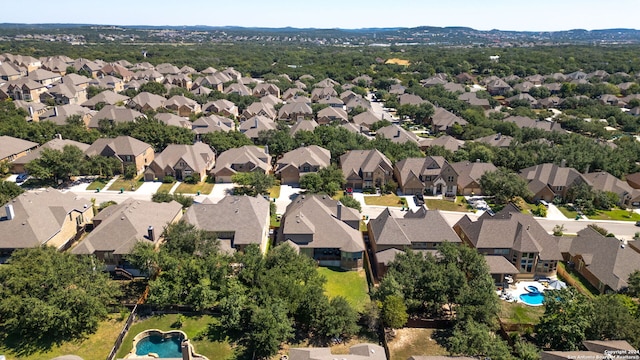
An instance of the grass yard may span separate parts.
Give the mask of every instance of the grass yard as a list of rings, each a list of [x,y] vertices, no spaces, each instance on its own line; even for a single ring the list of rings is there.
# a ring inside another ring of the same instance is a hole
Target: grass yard
[[[401,198],[394,194],[384,194],[386,195],[374,196],[364,196],[365,204],[370,205],[384,206],[395,207],[400,207],[404,205],[401,202]]]
[[[102,359],[106,358],[114,344],[116,339],[124,324],[124,320],[119,320],[120,315],[114,315],[110,318],[100,323],[96,333],[92,334],[81,340],[63,343],[60,345],[55,345],[48,350],[30,354],[22,354],[6,347],[4,344],[0,344],[0,353],[4,354],[7,360],[49,360],[55,357],[70,354],[78,355],[84,359]]]
[[[99,188],[102,190],[104,190],[106,185],[110,179],[102,178],[98,178],[100,179],[97,179],[87,186],[89,187],[85,188],[88,190],[96,190]]]
[[[469,212],[469,209],[467,207],[467,203],[458,199],[454,202],[446,200],[432,199],[425,198],[425,204],[429,210],[435,210],[453,211],[462,212]]]
[[[273,199],[275,198],[279,198],[280,194],[281,186],[279,185],[278,185],[271,187],[269,190],[269,197]]]
[[[158,192],[169,192],[171,189],[175,184],[176,183],[165,183],[161,184],[157,191]]]
[[[530,306],[519,303],[513,303],[505,301],[501,301],[500,317],[504,323],[519,324],[537,324],[543,315],[545,310],[545,306]]]
[[[199,190],[201,194],[210,194],[215,184],[212,183],[205,182],[201,182],[197,184],[193,184],[181,183],[175,191],[175,193],[192,194],[196,194]]]
[[[443,356],[448,355],[447,351],[436,342],[432,337],[435,330],[433,329],[419,328],[404,328],[395,330],[397,335],[390,341],[388,343],[391,360],[402,360],[407,359],[412,356],[436,356],[438,355]]]
[[[610,211],[598,211],[598,214],[594,216],[589,216],[589,219],[600,220],[604,220],[627,221],[640,221],[640,214],[626,210],[619,209],[615,209]]]
[[[108,190],[116,191],[120,191],[120,189],[124,189],[124,191],[134,191],[144,182],[144,178],[142,173],[135,178],[130,180],[126,180],[123,176],[119,176],[114,183],[110,186]]]
[[[340,198],[342,198],[345,194],[345,192],[341,190],[337,192],[332,196],[332,199],[336,200],[340,200]]]
[[[216,318],[206,315],[201,316],[185,316],[183,325],[179,330],[184,331],[191,340],[194,347],[194,351],[207,357],[211,360],[222,360],[234,358],[234,352],[230,345],[225,342],[217,342],[211,341],[206,338],[200,339],[200,335],[207,332],[209,323],[215,322]],[[120,349],[117,354],[116,358],[122,358],[132,350],[132,341],[136,334],[148,329],[157,329],[165,331],[177,329],[171,326],[177,319],[178,314],[169,314],[165,315],[157,315],[141,320],[136,321],[132,326],[124,340]],[[91,357],[85,357],[85,359],[96,358],[95,354]],[[110,349],[104,355],[105,358]]]
[[[357,311],[361,311],[364,307],[365,303],[369,301],[368,288],[366,277],[365,270],[351,271],[342,270],[338,268],[318,267],[318,272],[326,277],[327,281],[324,286],[325,294],[330,298],[337,296],[343,296]]]
[[[574,218],[578,215],[577,211],[573,210],[569,210],[566,206],[558,206],[558,208],[562,213],[564,216],[570,219],[576,219]]]
[[[522,197],[518,197],[514,199],[514,203],[520,208],[522,213],[529,214],[531,214],[532,208],[533,210],[536,206],[537,205],[528,202],[521,198]]]

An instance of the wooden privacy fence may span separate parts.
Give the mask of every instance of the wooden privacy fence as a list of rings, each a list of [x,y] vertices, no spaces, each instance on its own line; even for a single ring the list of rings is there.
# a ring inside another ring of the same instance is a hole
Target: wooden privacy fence
[[[123,328],[117,338],[114,345],[106,359],[107,360],[114,360],[117,352],[122,344],[122,342],[127,334],[131,325],[135,319],[137,313],[138,307],[137,303],[133,308],[127,319]]]

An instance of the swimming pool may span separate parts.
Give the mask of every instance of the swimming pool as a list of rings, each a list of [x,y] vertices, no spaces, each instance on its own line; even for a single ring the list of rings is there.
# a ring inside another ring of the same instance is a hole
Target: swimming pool
[[[521,301],[528,305],[533,306],[541,306],[544,301],[544,296],[542,292],[540,292],[538,288],[534,286],[528,286],[524,288],[529,292],[520,295],[519,297]]]
[[[151,353],[157,354],[159,358],[182,358],[181,346],[182,338],[179,334],[172,334],[169,336],[158,335],[154,334],[143,338],[136,345],[136,355],[147,355]]]

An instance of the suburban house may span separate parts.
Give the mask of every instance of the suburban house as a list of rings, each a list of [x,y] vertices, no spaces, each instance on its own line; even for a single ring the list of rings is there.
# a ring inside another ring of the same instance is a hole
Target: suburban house
[[[496,134],[487,136],[475,139],[472,141],[483,143],[491,146],[504,148],[508,148],[511,144],[513,140],[513,137],[501,134],[500,132]]]
[[[181,95],[175,95],[164,102],[164,107],[169,110],[175,111],[179,115],[177,116],[187,117],[191,115],[196,115],[202,112],[201,106],[196,101]]]
[[[261,97],[269,94],[279,98],[280,96],[280,91],[279,87],[274,84],[270,83],[260,83],[255,86],[253,90],[253,95],[259,97]]]
[[[187,118],[181,117],[172,113],[159,113],[153,116],[155,119],[169,126],[174,126],[188,129],[192,129],[193,123]]]
[[[93,218],[92,204],[88,199],[80,198],[71,192],[63,193],[55,189],[49,188],[42,191],[31,191],[23,193],[7,203],[0,212],[0,239],[0,262],[4,263],[14,250],[25,248],[33,248],[45,245],[54,247],[60,250],[65,250],[84,233],[85,227]]]
[[[48,91],[41,94],[41,102],[48,103],[47,99],[51,99],[56,105],[73,104],[79,104],[85,102],[87,99],[87,94],[86,89],[77,86],[70,82],[58,83],[52,86]]]
[[[14,100],[23,100],[27,101],[40,102],[40,95],[47,91],[46,86],[27,78],[20,78],[0,85],[0,99],[5,99],[10,98]]]
[[[299,119],[309,118],[312,116],[313,112],[309,104],[302,102],[292,102],[283,105],[280,109],[278,113],[278,118],[283,120],[287,120],[296,121]]]
[[[25,173],[25,165],[29,162],[36,159],[40,158],[41,154],[44,149],[50,149],[55,150],[62,151],[64,147],[68,145],[77,147],[83,152],[89,148],[88,144],[81,143],[76,141],[58,138],[54,138],[41,146],[33,150],[25,156],[18,158],[11,163],[11,171],[14,173]]]
[[[312,132],[318,125],[318,123],[314,120],[298,119],[296,123],[292,125],[289,131],[290,135],[293,136],[299,131],[308,131]]]
[[[457,193],[457,181],[458,175],[443,156],[428,156],[424,158],[407,158],[397,162],[393,167],[394,175],[403,194],[423,194],[438,195],[443,194],[453,196]]]
[[[101,92],[85,102],[81,103],[82,106],[87,107],[91,109],[95,109],[98,104],[109,105],[114,105],[125,104],[130,98],[126,96],[122,95],[116,93],[111,90],[107,90]]]
[[[438,210],[427,210],[424,206],[417,210],[404,213],[403,217],[395,217],[387,207],[379,216],[369,221],[367,225],[368,232],[377,270],[377,277],[381,278],[386,272],[389,262],[393,261],[398,253],[411,249],[417,251],[436,251],[436,247],[443,242],[449,242],[458,244],[462,242]]]
[[[33,142],[4,135],[0,137],[0,162],[6,161],[7,162],[11,162],[21,157],[25,156],[38,147],[38,143]]]
[[[200,140],[201,135],[208,133],[219,131],[228,132],[235,129],[235,122],[231,119],[220,116],[215,114],[204,117],[201,117],[191,123],[191,129],[195,134],[196,140]]]
[[[137,118],[145,117],[145,115],[135,110],[123,107],[120,107],[112,105],[108,105],[104,107],[93,116],[89,122],[88,127],[91,128],[99,128],[101,120],[107,121],[113,125],[120,123],[127,122],[135,122]]]
[[[55,73],[44,69],[39,68],[28,72],[27,78],[45,86],[53,85],[52,84],[59,81],[63,77],[59,73]]]
[[[625,178],[625,179],[630,186],[635,189],[640,189],[640,172],[636,172],[638,173],[628,174]]]
[[[570,187],[583,183],[591,185],[589,181],[579,172],[575,169],[566,167],[563,160],[560,166],[550,163],[541,164],[520,170],[520,176],[528,181],[528,188],[533,194],[533,200],[544,200],[550,202],[556,197],[565,198]]]
[[[475,106],[479,106],[483,108],[484,110],[488,110],[492,108],[488,99],[484,99],[478,98],[476,93],[474,92],[464,92],[458,96],[458,99],[466,102],[470,105]]]
[[[268,174],[271,170],[271,156],[268,152],[268,149],[263,149],[256,146],[245,145],[239,148],[232,148],[220,154],[216,161],[215,167],[211,170],[210,174],[215,177],[215,182],[232,182],[231,177],[237,173],[242,172],[260,171]]]
[[[124,258],[134,247],[139,242],[145,242],[158,246],[161,241],[165,225],[179,221],[182,217],[182,205],[174,201],[167,203],[159,203],[129,198],[121,203],[107,207],[93,218],[93,231],[70,252],[77,255],[93,255],[105,263],[108,271],[113,272],[118,268],[130,270],[131,266],[127,264]]]
[[[0,80],[8,81],[12,81],[20,78],[22,75],[19,69],[17,69],[15,65],[9,62],[4,62],[0,61]]]
[[[321,110],[317,114],[317,120],[318,124],[329,124],[336,121],[339,122],[348,122],[348,115],[346,111],[341,108],[337,108],[329,106]]]
[[[485,163],[477,161],[475,162],[470,162],[464,161],[462,162],[450,164],[454,171],[458,174],[457,179],[457,193],[461,195],[482,195],[482,190],[480,186],[480,178],[487,172],[495,171],[498,169],[491,163]]]
[[[68,123],[68,119],[73,116],[78,116],[79,118],[85,126],[89,125],[95,113],[88,108],[75,104],[68,104],[66,105],[54,106],[39,114],[39,121],[51,121],[58,125],[65,125]]]
[[[382,153],[376,149],[371,150],[354,150],[348,151],[340,157],[340,162],[341,168],[346,179],[346,187],[358,189],[379,187],[383,186],[392,180],[393,170],[393,166],[390,160]]]
[[[127,136],[119,136],[115,138],[99,138],[84,152],[88,156],[100,155],[117,158],[122,164],[122,172],[129,165],[134,165],[138,174],[142,173],[146,168],[154,159],[154,151],[151,145],[131,137]]]
[[[427,121],[428,124],[432,126],[432,130],[437,133],[443,132],[447,133],[455,123],[461,126],[464,126],[468,124],[468,122],[454,114],[443,108],[435,107],[434,113]]]
[[[339,358],[353,360],[387,360],[386,354],[384,348],[375,344],[362,343],[349,347],[349,355],[344,355],[332,354],[331,347],[290,348],[288,358],[291,360],[333,360]]]
[[[619,196],[619,201],[618,205],[624,204],[638,207],[640,204],[640,189],[634,189],[626,182],[621,180],[607,172],[601,171],[591,173],[583,174],[583,177],[592,185],[593,189],[606,192],[613,192]]]
[[[421,139],[420,144],[420,148],[425,148],[437,146],[443,147],[445,149],[454,152],[458,150],[464,146],[465,141],[457,139],[449,135],[443,135],[445,136],[440,136],[436,138],[427,138]]]
[[[316,173],[320,169],[329,166],[331,157],[330,151],[316,145],[302,147],[295,149],[284,154],[277,162],[275,173],[280,179],[282,184],[298,184],[301,176],[311,173]]]
[[[274,106],[269,103],[259,102],[255,102],[246,107],[246,108],[243,112],[241,118],[248,119],[252,117],[257,115],[266,117],[270,119],[275,119],[277,114],[275,110]]]
[[[207,202],[193,205],[187,210],[184,216],[184,220],[202,230],[215,233],[220,242],[220,248],[227,253],[235,250],[242,251],[249,245],[254,244],[258,245],[262,253],[266,253],[269,240],[270,216],[270,201],[261,196],[253,197],[245,196],[226,196],[215,204]]]
[[[259,137],[260,132],[265,131],[272,130],[276,130],[277,126],[275,122],[271,119],[260,115],[257,115],[243,122],[239,126],[239,131],[249,138],[253,141],[257,141]]]
[[[344,206],[339,202],[326,195],[300,195],[288,206],[281,220],[281,226],[278,236],[278,242],[294,244],[300,253],[307,255],[317,261],[320,266],[330,266],[339,267],[346,270],[354,270],[363,268],[363,254],[365,250],[361,232],[359,231],[360,215],[357,210]]]
[[[142,92],[131,98],[127,104],[127,106],[138,111],[143,112],[149,111],[151,110],[155,111],[163,107],[166,100],[163,96],[158,95],[147,92]]]
[[[228,100],[224,99],[220,99],[213,101],[209,102],[202,106],[203,112],[220,114],[224,116],[229,116],[238,117],[239,113],[238,107],[232,102]]]
[[[553,121],[539,120],[523,116],[509,116],[502,121],[514,123],[517,127],[522,128],[530,128],[539,129],[550,132],[552,131],[557,132],[566,133],[566,130],[562,129],[561,124],[557,122]]]
[[[365,111],[353,117],[353,122],[357,125],[363,125],[369,128],[375,123],[379,121],[381,121],[381,119],[371,111]]]
[[[215,153],[208,145],[198,141],[194,145],[170,144],[159,154],[155,155],[154,159],[149,165],[144,172],[144,177],[145,181],[163,180],[165,176],[172,176],[175,180],[182,181],[185,177],[197,175],[203,181],[215,163]]]
[[[467,214],[457,222],[453,228],[465,244],[473,247],[481,254],[489,256],[501,256],[505,258],[518,269],[517,278],[523,278],[546,277],[555,275],[558,261],[562,260],[562,256],[556,240],[530,215],[522,214],[519,209],[512,204],[508,205],[493,216],[486,212],[474,222]]]
[[[636,270],[640,270],[640,253],[631,248],[627,248],[621,241],[614,237],[606,237],[590,227],[586,227],[578,232],[578,237],[563,237],[558,240],[558,245],[565,261],[578,272],[601,293],[620,291],[628,286],[627,282],[629,275]]]
[[[406,130],[400,126],[392,124],[378,129],[375,133],[377,137],[378,136],[389,140],[394,143],[400,144],[408,142],[414,143],[420,147],[424,146],[423,141],[424,139],[418,137],[417,135],[410,131]]]

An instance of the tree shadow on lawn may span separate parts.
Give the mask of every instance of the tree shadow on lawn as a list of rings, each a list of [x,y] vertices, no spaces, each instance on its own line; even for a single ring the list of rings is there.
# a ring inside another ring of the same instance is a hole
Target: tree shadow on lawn
[[[41,338],[32,338],[27,335],[15,334],[7,334],[1,339],[5,348],[17,357],[19,358],[32,355],[38,353],[45,353],[51,350],[55,346],[59,346],[66,342],[75,343],[79,344],[86,340],[86,336],[84,336],[70,340],[65,340],[53,337]]]

